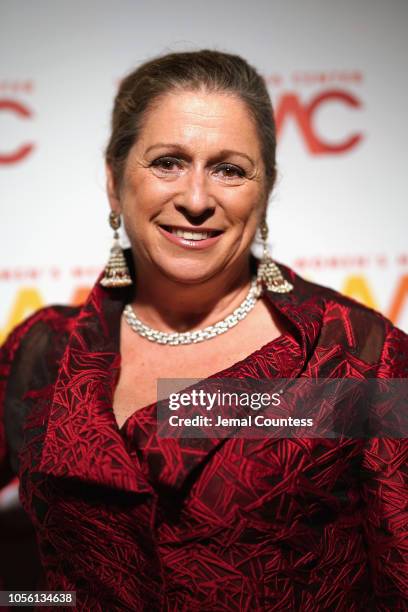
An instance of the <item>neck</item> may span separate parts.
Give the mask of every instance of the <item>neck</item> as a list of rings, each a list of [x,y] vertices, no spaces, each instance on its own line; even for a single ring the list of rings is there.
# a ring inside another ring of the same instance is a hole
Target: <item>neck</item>
[[[245,298],[250,288],[251,278],[249,256],[242,263],[231,270],[225,270],[218,275],[206,281],[195,284],[188,284],[171,279],[158,272],[153,272],[150,266],[135,262],[136,276],[136,287],[131,303],[140,319],[149,326],[167,332],[183,332],[205,327],[225,318],[237,308]]]

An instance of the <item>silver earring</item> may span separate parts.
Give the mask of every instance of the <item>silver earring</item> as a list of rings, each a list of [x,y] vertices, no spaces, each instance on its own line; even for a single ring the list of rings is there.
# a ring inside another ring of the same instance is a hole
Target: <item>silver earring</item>
[[[110,256],[105,268],[103,277],[99,283],[105,287],[121,287],[131,285],[133,282],[131,277],[129,271],[123,251],[119,243],[119,237],[118,230],[121,224],[121,220],[119,215],[112,211],[109,216],[109,223],[114,232],[114,242],[110,252]]]
[[[280,293],[285,293],[289,292],[293,289],[293,285],[284,278],[281,271],[277,265],[273,260],[269,252],[267,240],[269,231],[265,217],[260,224],[260,232],[263,245],[263,255],[257,271],[257,281],[259,287],[265,286],[268,291]]]

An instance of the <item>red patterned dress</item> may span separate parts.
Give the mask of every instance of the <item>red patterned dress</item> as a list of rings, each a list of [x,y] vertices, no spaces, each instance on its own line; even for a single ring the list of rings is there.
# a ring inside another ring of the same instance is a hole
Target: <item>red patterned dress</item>
[[[128,296],[125,289],[105,289],[97,282],[83,307],[49,306],[38,311],[13,330],[0,350],[0,485],[19,474],[21,502],[35,528],[48,590],[76,590],[78,611],[215,612],[241,611],[408,610],[408,443],[406,439],[268,439],[222,438],[167,439],[156,436],[156,403],[133,413],[119,430],[112,411],[112,398],[120,367],[119,339],[120,319]],[[408,336],[381,315],[336,292],[304,280],[286,266],[280,266],[295,290],[287,294],[267,293],[265,298],[285,320],[287,331],[241,361],[213,376],[254,379],[303,377],[408,378]]]

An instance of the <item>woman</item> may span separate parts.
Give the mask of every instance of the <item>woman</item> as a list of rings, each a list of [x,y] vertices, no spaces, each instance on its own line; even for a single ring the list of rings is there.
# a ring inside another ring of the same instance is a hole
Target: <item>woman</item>
[[[267,249],[266,207],[275,179],[275,128],[270,100],[263,79],[241,57],[208,50],[170,54],[145,63],[122,81],[113,109],[112,132],[106,152],[107,188],[115,241],[108,264],[82,307],[50,306],[37,312],[11,332],[1,352],[2,483],[19,473],[21,502],[35,526],[48,590],[76,592],[78,610],[329,610],[408,609],[407,440],[381,439],[163,439],[156,434],[156,384],[158,378],[342,378],[395,378],[408,376],[408,336],[378,313],[334,291],[303,280],[289,268],[271,261]],[[261,262],[249,251],[258,228],[265,246]],[[132,247],[123,252],[115,239],[122,219]]]

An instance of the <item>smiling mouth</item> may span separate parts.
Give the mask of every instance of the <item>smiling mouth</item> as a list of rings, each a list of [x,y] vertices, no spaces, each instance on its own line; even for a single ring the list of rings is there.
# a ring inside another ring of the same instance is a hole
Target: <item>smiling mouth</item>
[[[184,239],[188,240],[199,241],[208,239],[218,235],[222,233],[222,230],[210,230],[184,229],[174,226],[164,225],[160,225],[161,228],[170,233]]]

